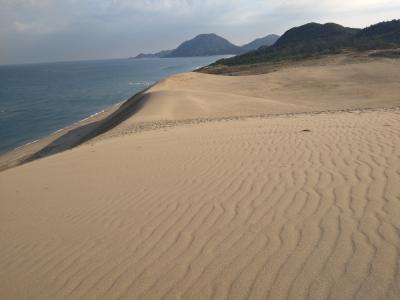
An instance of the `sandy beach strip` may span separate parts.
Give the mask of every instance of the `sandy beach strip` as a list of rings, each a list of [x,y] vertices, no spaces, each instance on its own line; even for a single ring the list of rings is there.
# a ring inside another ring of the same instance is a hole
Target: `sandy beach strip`
[[[383,60],[356,64],[335,64],[287,69],[264,75],[230,77],[191,73],[168,78],[142,94],[140,107],[108,130],[75,148],[0,172],[0,297],[6,299],[398,299],[400,292],[400,76],[399,60]]]

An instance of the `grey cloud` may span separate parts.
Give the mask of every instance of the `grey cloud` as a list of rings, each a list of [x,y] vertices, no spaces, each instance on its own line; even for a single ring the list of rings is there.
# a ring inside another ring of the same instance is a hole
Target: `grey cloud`
[[[399,0],[367,0],[341,1],[339,6],[337,0],[285,0],[281,1],[273,0],[140,0],[0,0],[0,64],[32,62],[125,57],[145,51],[153,51],[172,48],[182,41],[200,33],[213,32],[222,35],[239,44],[247,42],[251,39],[271,33],[281,33],[290,27],[312,21],[326,22],[333,21],[344,25],[362,27],[381,20],[396,18],[400,8]]]

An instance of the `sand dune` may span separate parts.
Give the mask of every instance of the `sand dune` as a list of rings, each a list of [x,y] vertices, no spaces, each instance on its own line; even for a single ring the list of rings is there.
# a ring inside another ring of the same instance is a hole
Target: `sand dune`
[[[400,61],[390,60],[356,64],[318,66],[287,69],[265,75],[231,77],[196,73],[181,74],[167,79],[145,92],[146,101],[143,108],[130,120],[141,121],[168,119],[183,119],[203,117],[221,117],[242,115],[290,113],[329,110],[353,109],[395,106],[399,104],[400,84]]]
[[[108,132],[74,149],[1,172],[0,179],[0,298],[5,299],[400,299],[400,109],[387,107],[399,105],[398,65],[384,61],[371,66],[331,66],[325,70],[317,68],[315,75],[308,68],[251,77],[222,77],[190,73],[167,79],[143,94],[145,98],[139,111]],[[322,109],[351,111],[311,113]],[[343,73],[347,73],[339,86],[335,85]],[[274,113],[292,113],[286,115],[266,116]],[[252,85],[266,81],[264,85]]]
[[[322,61],[320,65],[312,66],[302,66],[294,68],[286,68],[274,73],[250,76],[225,76],[196,73],[190,73],[177,75],[164,80],[147,91],[142,96],[142,102],[140,110],[132,117],[123,122],[113,131],[108,134],[119,134],[141,129],[146,122],[151,127],[163,121],[177,121],[199,119],[210,119],[295,113],[375,108],[387,108],[400,106],[400,60],[377,59],[370,61],[358,63],[343,63],[341,59],[337,61]]]

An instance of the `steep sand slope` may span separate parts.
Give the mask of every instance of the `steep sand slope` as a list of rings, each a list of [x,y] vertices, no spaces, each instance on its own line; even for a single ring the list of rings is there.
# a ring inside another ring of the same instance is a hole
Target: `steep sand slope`
[[[188,125],[107,139],[0,173],[0,294],[2,299],[175,299],[326,299],[398,299],[400,292],[400,255],[400,110],[378,110],[366,112],[350,112],[285,117],[255,118]]]
[[[161,120],[163,119],[176,120],[204,117],[208,118],[265,114],[272,114],[351,109],[397,106],[400,102],[400,60],[386,60],[382,59],[366,63],[310,66],[283,69],[273,73],[250,76],[224,76],[195,73],[183,74],[171,77],[154,86],[144,94],[144,104],[140,111],[130,121],[135,122]]]

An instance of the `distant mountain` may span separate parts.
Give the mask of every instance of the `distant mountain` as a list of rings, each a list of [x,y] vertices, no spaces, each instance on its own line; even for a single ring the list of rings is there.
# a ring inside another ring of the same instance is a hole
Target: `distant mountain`
[[[241,47],[243,51],[244,52],[251,51],[259,48],[263,46],[270,46],[274,44],[279,38],[279,36],[274,34],[269,35],[265,36],[267,37],[259,38],[249,43],[244,45]]]
[[[154,54],[146,54],[142,53],[136,56],[135,58],[160,58],[167,57],[173,51],[171,50],[165,50]]]
[[[171,57],[185,57],[204,56],[237,54],[241,54],[258,48],[261,46],[270,46],[280,37],[276,35],[269,35],[263,38],[257,39],[241,47],[234,45],[226,39],[215,34],[201,34],[192,39],[184,42],[174,50],[163,51],[153,54],[139,54],[134,58],[151,58],[158,57],[162,58]]]
[[[235,65],[257,63],[286,58],[299,58],[319,54],[337,53],[344,49],[366,50],[371,49],[400,47],[400,20],[394,20],[392,21],[379,23],[363,29],[348,28],[334,23],[321,24],[315,23],[309,23],[289,30],[277,40],[275,44],[269,47],[262,47],[256,50],[237,56],[227,59],[220,60],[214,64]]]
[[[215,34],[201,34],[190,40],[183,43],[177,48],[171,52],[170,57],[184,57],[205,56],[218,55],[233,54],[237,54],[241,53],[241,48],[231,43],[227,40]]]

